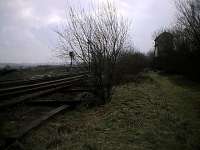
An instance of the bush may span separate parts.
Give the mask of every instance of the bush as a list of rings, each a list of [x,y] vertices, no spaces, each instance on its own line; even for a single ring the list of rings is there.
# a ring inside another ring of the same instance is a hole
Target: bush
[[[140,52],[137,52],[130,51],[126,52],[123,52],[120,56],[117,61],[117,64],[115,70],[115,84],[119,84],[124,82],[128,82],[134,80],[135,80],[135,78],[139,73],[143,72],[145,68],[151,67],[151,55],[146,56],[146,55]]]

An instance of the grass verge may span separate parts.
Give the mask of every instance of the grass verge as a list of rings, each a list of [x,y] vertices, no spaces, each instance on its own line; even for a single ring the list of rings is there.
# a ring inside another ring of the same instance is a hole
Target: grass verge
[[[131,83],[115,88],[112,102],[104,106],[87,110],[83,109],[63,113],[62,115],[56,116],[41,127],[28,135],[22,141],[27,150],[42,150],[46,149],[53,150],[53,149],[60,150],[127,150],[147,150],[151,149],[156,150],[196,150],[200,149],[200,86],[190,82],[184,82],[184,80],[174,76],[173,77],[163,76],[153,73],[144,74],[144,77],[139,84]]]

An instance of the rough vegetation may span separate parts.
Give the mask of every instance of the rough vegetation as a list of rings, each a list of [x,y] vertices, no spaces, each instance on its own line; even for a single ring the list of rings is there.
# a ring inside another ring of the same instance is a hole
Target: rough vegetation
[[[146,69],[149,68],[151,68],[152,56],[143,54],[143,53],[136,51],[135,51],[133,47],[132,49],[128,51],[122,52],[117,60],[117,62],[115,68],[115,76],[114,81],[115,85],[127,83],[133,81],[135,81],[138,75]]]
[[[169,31],[173,36],[173,47],[172,49],[168,49],[168,54],[164,57],[160,57],[159,60],[158,65],[159,63],[158,68],[171,73],[178,73],[186,76],[190,78],[191,79],[200,81],[199,77],[200,75],[200,71],[198,68],[200,64],[200,58],[199,60],[200,52],[200,1],[198,0],[177,0],[177,7],[178,13],[177,22],[173,28],[169,29]]]
[[[132,149],[141,150],[153,149],[164,150],[178,149],[183,150],[196,150],[200,149],[200,120],[199,116],[200,96],[200,87],[194,83],[187,81],[181,77],[177,76],[162,76],[155,73],[149,73],[140,78],[139,83],[130,83],[116,88],[111,102],[105,106],[89,109],[80,109],[75,111],[65,112],[60,116],[55,116],[54,118],[38,129],[34,131],[25,137],[22,142],[27,150],[40,150],[47,149],[51,150],[55,149],[60,150],[68,149],[73,150],[104,150],[118,149],[125,150]]]
[[[72,50],[75,55],[74,59],[79,62],[85,64],[89,72],[94,76],[92,81],[94,86],[95,95],[101,98],[103,105],[111,100],[113,83],[114,81],[114,69],[116,65],[117,59],[120,53],[125,50],[125,47],[127,47],[129,30],[129,25],[128,21],[121,16],[118,12],[117,8],[115,7],[114,3],[107,1],[108,2],[104,3],[103,2],[96,7],[92,4],[88,7],[92,10],[85,10],[84,8],[78,9],[69,5],[66,10],[67,14],[67,23],[64,29],[57,32],[59,37],[60,52],[63,57],[68,56],[69,50]],[[88,11],[92,11],[94,13],[88,13]]]

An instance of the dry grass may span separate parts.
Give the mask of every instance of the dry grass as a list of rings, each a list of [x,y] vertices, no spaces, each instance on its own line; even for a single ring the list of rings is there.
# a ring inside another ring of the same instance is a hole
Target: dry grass
[[[113,98],[111,103],[102,107],[90,109],[89,110],[81,109],[75,111],[67,112],[55,117],[44,125],[25,137],[22,142],[23,142],[27,150],[43,150],[47,149],[52,150],[129,150],[150,150],[148,149],[159,150],[196,150],[200,149],[200,92],[200,88],[194,84],[180,84],[176,83],[177,77],[171,77],[161,76],[155,73],[148,73],[138,85],[132,83],[118,87],[115,90]]]

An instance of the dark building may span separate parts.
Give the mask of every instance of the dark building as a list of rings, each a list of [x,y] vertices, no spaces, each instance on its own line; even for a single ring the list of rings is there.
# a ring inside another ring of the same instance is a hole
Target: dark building
[[[171,33],[167,32],[164,32],[160,34],[155,40],[155,49],[154,53],[155,57],[160,57],[168,55],[169,53],[173,51],[174,47],[173,36]]]
[[[172,34],[168,32],[163,32],[155,39],[155,43],[154,60],[154,68],[156,69],[169,71],[173,68],[170,66],[174,66],[171,63],[175,61],[171,59],[175,58],[171,56],[175,55],[174,54],[174,39]]]

